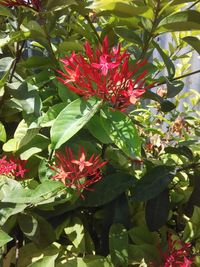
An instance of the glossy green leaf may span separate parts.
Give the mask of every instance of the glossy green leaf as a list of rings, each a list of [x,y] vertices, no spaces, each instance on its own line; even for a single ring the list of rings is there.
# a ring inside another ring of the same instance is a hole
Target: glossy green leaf
[[[167,223],[170,208],[169,195],[169,190],[164,190],[164,191],[154,198],[147,201],[145,209],[145,216],[147,225],[150,231],[155,232],[153,231],[157,231],[163,226]]]
[[[200,237],[200,230],[198,226],[200,222],[200,207],[194,206],[194,210],[191,218],[186,224],[183,234],[183,240],[186,242],[191,242],[193,240],[198,240]]]
[[[25,204],[20,204],[10,203],[6,203],[0,202],[0,226],[3,226],[6,222],[11,216],[19,213],[23,211],[24,211],[24,209],[28,206]]]
[[[199,53],[197,54],[200,54],[200,41],[197,37],[191,36],[187,36],[182,39],[186,42]]]
[[[180,155],[184,156],[190,160],[191,161],[192,161],[194,157],[192,152],[191,149],[186,146],[180,146],[178,147],[166,147],[165,150],[166,153]]]
[[[184,83],[181,81],[174,81],[170,82],[169,80],[166,80],[167,88],[167,98],[172,98],[174,97],[182,91],[184,87]]]
[[[136,128],[130,118],[123,113],[117,110],[105,109],[101,112],[101,120],[103,127],[112,141],[129,157],[133,158],[138,157],[140,157],[141,149],[141,140],[139,136]]]
[[[47,67],[52,64],[52,62],[50,58],[48,57],[37,56],[33,56],[31,57],[30,57],[24,61],[19,64],[19,66],[21,65],[26,67],[27,68],[34,68]]]
[[[8,78],[12,67],[13,65],[14,59],[10,57],[5,57],[0,59],[0,91],[7,81]],[[1,97],[1,92],[0,95]]]
[[[114,30],[116,33],[118,35],[124,39],[125,40],[132,43],[136,43],[140,45],[142,45],[142,41],[138,33],[137,35],[134,31],[124,27],[116,27]]]
[[[56,11],[64,8],[74,4],[77,4],[75,0],[56,0],[58,1],[50,0],[46,0],[44,1],[45,3],[45,7],[46,7],[48,11]]]
[[[38,134],[32,138],[29,143],[20,148],[17,152],[17,154],[19,154],[21,159],[23,160],[27,160],[32,156],[41,152],[48,148],[48,146],[50,143],[50,139],[43,135],[39,134]]]
[[[84,196],[85,198],[84,202],[81,202],[81,205],[88,207],[97,207],[105,204],[111,201],[128,189],[130,187],[134,185],[135,181],[134,177],[132,177],[129,175],[121,173],[116,173],[107,176],[93,186],[94,191],[91,191],[85,192]]]
[[[112,262],[113,262],[115,266],[128,266],[128,233],[124,226],[120,224],[113,224],[110,229],[109,236],[109,245]]]
[[[148,10],[148,7],[144,5],[145,6],[140,6],[132,5],[131,6],[130,1],[122,0],[110,0],[106,1],[102,0],[94,0],[91,6],[88,7],[90,8],[99,11],[110,11],[114,14],[120,17],[132,17],[132,16],[144,13]]]
[[[175,74],[175,67],[169,56],[167,55],[159,45],[159,44],[153,41],[154,42],[152,42],[154,46],[157,50],[161,57],[163,61],[164,62],[168,72],[168,76],[169,78],[173,78]]]
[[[4,143],[5,141],[6,143],[6,138],[7,138],[5,129],[4,125],[0,122],[0,141]]]
[[[157,196],[167,188],[169,184],[172,180],[175,175],[173,167],[169,167],[164,165],[160,165],[155,167],[145,174],[138,182],[135,187],[134,191],[133,200],[136,201],[146,201],[152,199]]]
[[[93,98],[91,98],[86,101],[83,99],[79,98],[71,103],[65,108],[62,110],[56,119],[51,129],[51,133],[52,147],[53,149],[57,149],[63,144],[67,141],[83,127],[92,117],[97,111],[98,110],[101,103],[101,101],[99,101]]]
[[[92,135],[96,138],[101,142],[105,144],[109,144],[112,143],[112,140],[111,140],[103,127],[101,120],[99,116],[95,114],[87,124],[87,127]]]
[[[18,42],[28,39],[30,36],[30,32],[28,31],[25,32],[21,31],[16,31],[6,36],[8,37],[1,39],[0,40],[0,48],[2,48],[6,45],[9,45],[15,43],[13,42]]]
[[[156,245],[158,242],[158,238],[159,240],[158,234],[150,232],[147,228],[146,226],[136,226],[138,227],[134,227],[128,231],[129,236],[131,240],[132,240],[134,244],[139,245],[143,244]]]
[[[65,101],[64,103],[60,103],[53,106],[49,108],[47,112],[45,113],[47,114],[44,114],[41,124],[42,127],[51,127],[53,124],[56,118],[59,114],[67,105],[67,104]]]
[[[0,247],[4,246],[6,244],[13,239],[13,238],[8,235],[7,233],[2,230],[0,230]]]
[[[166,17],[159,23],[158,27],[157,32],[176,31],[182,31],[199,30],[200,28],[200,12],[199,12],[195,10],[185,10],[187,11],[182,11],[171,15]]]
[[[176,106],[171,102],[167,100],[164,100],[161,104],[160,106],[161,110],[161,111],[165,112],[169,112],[176,108]]]

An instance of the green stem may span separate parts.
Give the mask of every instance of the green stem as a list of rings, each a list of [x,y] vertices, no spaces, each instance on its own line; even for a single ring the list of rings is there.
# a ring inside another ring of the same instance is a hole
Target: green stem
[[[149,33],[149,35],[147,41],[146,41],[139,59],[143,59],[145,56],[147,52],[152,39],[156,37],[155,35],[154,37],[154,32],[157,26],[158,22],[158,17],[160,9],[160,6],[161,0],[157,0],[157,3],[154,14],[154,19],[152,23],[152,27]]]
[[[96,29],[93,24],[89,16],[87,15],[85,15],[85,18],[93,31],[97,38],[100,43],[101,43],[101,40]]]
[[[200,3],[200,0],[197,0],[196,2],[191,5],[188,9],[188,10],[192,8],[197,4]]]
[[[200,70],[199,70],[186,74],[176,77],[172,79],[169,79],[170,83],[171,82],[184,78],[195,74],[200,73]],[[151,88],[153,88],[158,86],[163,85],[167,83],[165,80],[164,82],[162,82],[155,84],[156,85]]]

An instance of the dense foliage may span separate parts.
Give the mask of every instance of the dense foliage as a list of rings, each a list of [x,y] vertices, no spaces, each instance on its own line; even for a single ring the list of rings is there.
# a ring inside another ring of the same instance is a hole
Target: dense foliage
[[[200,100],[200,94],[184,82],[184,78],[191,75],[198,76],[200,70],[190,72],[190,59],[194,50],[200,54],[200,1],[174,0],[39,0],[0,0],[0,201],[0,265],[4,267],[65,267],[102,267],[151,266],[158,267],[183,266],[200,266],[200,168],[199,129],[200,121],[198,108]],[[162,48],[158,40],[168,35],[168,49]]]

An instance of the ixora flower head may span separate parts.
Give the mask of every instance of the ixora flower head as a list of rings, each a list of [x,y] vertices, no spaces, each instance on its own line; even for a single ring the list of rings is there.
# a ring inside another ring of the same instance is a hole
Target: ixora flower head
[[[25,173],[28,172],[28,168],[27,170],[25,167],[27,161],[19,159],[17,159],[12,156],[8,157],[5,156],[0,159],[0,175],[4,175],[13,177],[17,180],[19,180],[24,179]]]
[[[55,157],[55,163],[53,166],[49,167],[57,173],[51,179],[60,180],[66,187],[75,188],[79,191],[83,189],[90,189],[89,186],[98,181],[102,178],[102,173],[100,169],[102,167],[108,162],[106,161],[101,161],[100,156],[96,156],[93,154],[87,161],[85,152],[83,148],[79,148],[79,154],[77,159],[75,159],[74,155],[70,147],[65,148],[65,155],[60,152],[56,152]]]
[[[73,51],[72,55],[61,60],[64,66],[65,72],[59,71],[57,72],[63,77],[58,77],[59,80],[74,92],[87,98],[93,96],[95,96],[108,102],[112,105],[113,108],[122,110],[131,104],[135,104],[138,98],[148,89],[153,85],[146,85],[146,80],[145,78],[149,71],[145,70],[141,71],[141,68],[148,62],[144,61],[139,61],[129,66],[130,55],[125,51],[121,53],[121,46],[115,47],[111,49],[109,47],[108,39],[106,36],[101,46],[93,50],[87,41],[84,46],[85,50],[85,57],[81,54],[75,54]]]
[[[190,253],[190,249],[191,245],[188,241],[188,243],[184,243],[183,241],[179,240],[173,240],[172,235],[169,235],[168,238],[168,247],[166,252],[161,255],[163,259],[163,263],[161,267],[188,267],[192,266],[193,261],[192,257]]]
[[[0,5],[2,5],[10,7],[19,6],[23,6],[28,7],[39,12],[41,9],[41,0],[1,0],[0,3]]]

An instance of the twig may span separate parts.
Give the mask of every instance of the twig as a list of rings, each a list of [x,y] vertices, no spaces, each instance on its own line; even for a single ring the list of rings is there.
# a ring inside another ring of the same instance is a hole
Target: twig
[[[87,15],[85,15],[85,18],[92,29],[97,38],[100,43],[101,41],[101,40],[97,32],[97,31],[92,22],[90,19],[91,18]]]
[[[188,10],[194,7],[194,6],[200,2],[200,0],[197,0],[196,2],[191,5],[188,9]]]

